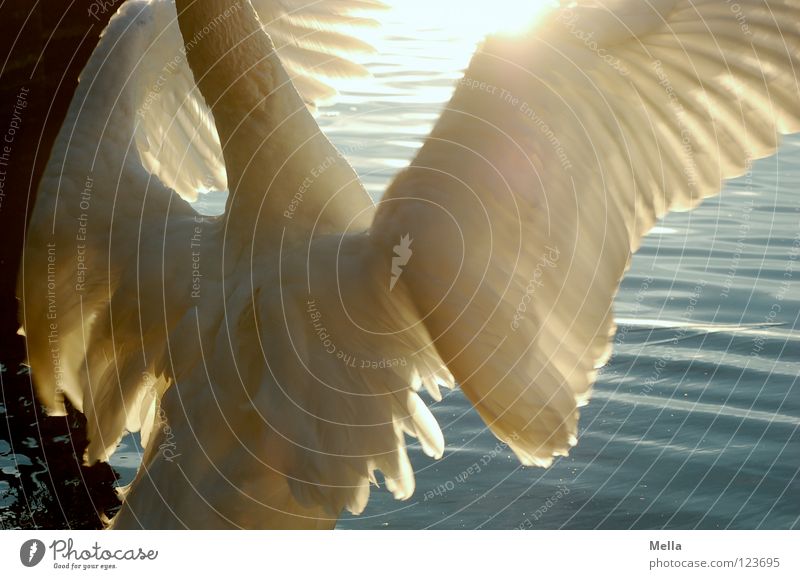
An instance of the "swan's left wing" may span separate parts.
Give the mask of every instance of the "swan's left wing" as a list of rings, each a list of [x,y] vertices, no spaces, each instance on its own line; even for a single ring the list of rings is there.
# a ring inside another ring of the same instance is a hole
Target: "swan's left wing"
[[[609,357],[613,323],[612,302],[632,254],[653,224],[669,210],[686,210],[719,191],[722,181],[745,173],[751,161],[775,152],[779,134],[800,130],[800,0],[743,0],[734,5],[713,0],[619,0],[612,2],[579,2],[551,13],[525,37],[491,37],[474,58],[450,104],[409,169],[396,179],[380,205],[372,232],[395,292],[408,290],[442,358],[490,428],[515,451],[524,464],[546,465],[576,443],[578,407],[587,402],[598,369]]]

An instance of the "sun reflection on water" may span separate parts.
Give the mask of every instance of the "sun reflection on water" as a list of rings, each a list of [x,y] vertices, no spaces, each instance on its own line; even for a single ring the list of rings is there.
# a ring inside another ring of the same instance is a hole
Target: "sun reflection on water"
[[[402,96],[405,103],[444,103],[451,97],[454,81],[460,78],[479,42],[488,34],[515,34],[527,29],[549,10],[559,5],[556,0],[493,0],[489,8],[483,3],[454,0],[386,0],[391,10],[379,15],[381,27],[359,30],[359,37],[376,48],[377,52],[357,58],[371,73],[370,78],[336,79],[334,84],[340,92],[337,102],[356,104],[376,98]],[[397,46],[403,46],[402,60],[398,59]],[[441,82],[431,82],[431,75],[436,75]],[[401,90],[413,86],[413,90]]]
[[[398,0],[392,4],[392,9],[399,18],[415,28],[436,27],[446,27],[474,43],[488,33],[514,34],[525,30],[546,12],[559,4],[558,0],[494,0],[490,3],[464,2],[460,0]]]

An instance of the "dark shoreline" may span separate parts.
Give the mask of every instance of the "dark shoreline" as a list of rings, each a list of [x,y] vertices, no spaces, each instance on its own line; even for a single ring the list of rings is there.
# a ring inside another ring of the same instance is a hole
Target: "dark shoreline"
[[[101,516],[112,517],[121,505],[114,489],[119,475],[106,463],[98,463],[90,467],[83,466],[81,458],[87,445],[84,416],[69,406],[66,417],[52,417],[46,415],[42,406],[34,400],[31,380],[27,367],[19,365],[13,368],[5,366],[0,376],[0,498],[0,528],[33,529],[99,529],[103,526]]]

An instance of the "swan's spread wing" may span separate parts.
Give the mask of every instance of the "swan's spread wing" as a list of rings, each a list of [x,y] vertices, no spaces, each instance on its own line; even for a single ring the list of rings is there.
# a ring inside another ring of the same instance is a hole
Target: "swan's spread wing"
[[[139,159],[144,168],[187,200],[196,200],[199,191],[226,190],[227,182],[218,135],[211,115],[197,87],[187,62],[186,49],[178,27],[174,3],[169,0],[153,0],[146,2],[126,2],[103,35],[92,57],[98,72],[107,76],[126,74],[115,87],[120,98],[130,100],[130,120],[137,119],[134,128],[135,144]],[[131,59],[134,66],[120,66],[118,61],[123,58]],[[82,74],[81,81],[93,74],[91,69]],[[137,161],[135,154],[130,156],[130,164]]]
[[[191,261],[191,221],[198,216],[187,203],[147,171],[147,151],[141,161],[137,152],[137,140],[142,134],[142,92],[155,87],[153,77],[141,76],[143,69],[166,56],[162,25],[175,15],[166,2],[129,1],[112,18],[100,42],[87,63],[44,172],[27,232],[18,294],[22,302],[21,317],[26,332],[28,356],[39,397],[51,412],[64,413],[64,397],[87,415],[90,442],[89,459],[107,458],[124,431],[148,430],[153,421],[156,395],[166,387],[166,377],[153,373],[153,357],[162,350],[166,333],[175,317],[192,304],[186,289],[192,283],[184,264]],[[187,118],[176,114],[177,130],[188,136]],[[207,157],[197,154],[188,162],[190,166],[203,167]],[[167,100],[155,99],[152,107],[167,105]]]
[[[391,278],[409,289],[441,356],[494,434],[509,443],[523,463],[545,465],[576,443],[578,408],[588,400],[597,369],[608,358],[613,327],[612,302],[621,278],[642,237],[667,210],[688,209],[719,191],[722,180],[743,174],[752,160],[775,152],[779,134],[800,130],[800,2],[796,0],[743,0],[734,5],[710,0],[641,2],[632,0],[568,7],[550,15],[525,37],[491,37],[476,55],[448,107],[412,165],[392,185],[378,211],[372,233],[387,263],[398,262]]]
[[[141,12],[134,27],[120,30],[121,34],[105,34],[95,52],[110,55],[125,52],[138,60],[122,90],[132,93],[133,109],[138,118],[135,133],[135,141],[141,162],[147,170],[186,199],[195,200],[199,191],[227,190],[228,186],[219,137],[211,114],[197,87],[187,61],[187,53],[209,36],[219,33],[241,5],[236,3],[207,23],[196,38],[182,39],[178,25],[173,0],[152,0],[148,2],[134,2],[122,10]],[[358,40],[352,33],[360,27],[372,25],[374,21],[352,13],[380,7],[380,3],[372,0],[323,2],[308,0],[255,0],[253,4],[290,77],[306,103],[313,104],[331,97],[337,92],[324,79],[364,75],[366,71],[348,58],[355,53],[372,50],[369,45]],[[99,66],[114,67],[114,57],[100,60]],[[144,46],[139,41],[146,36],[152,41]]]

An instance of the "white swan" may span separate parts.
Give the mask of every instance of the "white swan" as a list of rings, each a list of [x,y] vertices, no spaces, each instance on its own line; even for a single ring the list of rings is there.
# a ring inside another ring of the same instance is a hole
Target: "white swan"
[[[28,232],[20,290],[29,357],[40,397],[53,412],[63,411],[63,394],[88,416],[90,461],[108,459],[125,430],[141,430],[147,445],[142,466],[115,523],[116,528],[332,527],[341,511],[362,512],[378,469],[398,500],[412,496],[414,479],[403,435],[416,436],[429,456],[442,456],[444,438],[417,391],[439,398],[439,387],[459,384],[488,425],[525,464],[545,466],[576,443],[578,408],[587,402],[597,369],[609,356],[614,293],[640,239],[667,210],[689,209],[777,147],[779,134],[800,130],[800,0],[740,0],[735,7],[713,0],[581,2],[553,11],[523,35],[490,37],[477,52],[455,94],[410,168],[400,173],[375,209],[352,171],[320,131],[286,72],[311,100],[326,90],[308,71],[356,73],[349,61],[331,55],[360,44],[332,28],[352,9],[374,6],[373,1],[254,0],[264,28],[247,0],[176,0],[187,60],[182,58],[172,2],[131,0],[116,14],[88,65],[48,165]],[[226,186],[230,191],[224,218],[202,218],[178,196]]]

